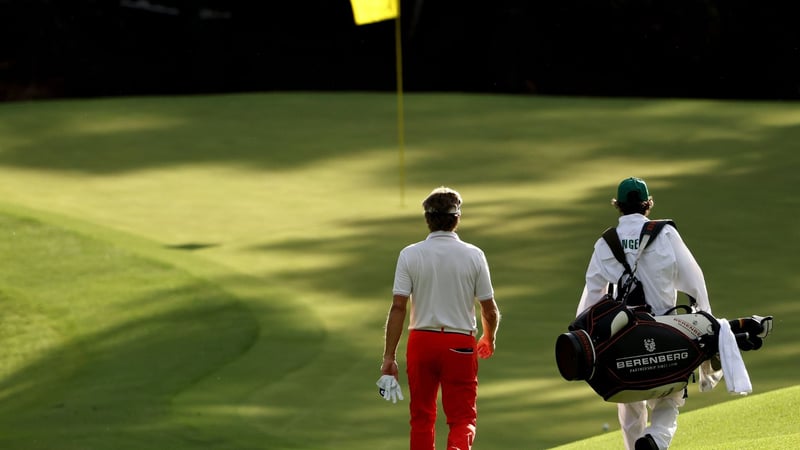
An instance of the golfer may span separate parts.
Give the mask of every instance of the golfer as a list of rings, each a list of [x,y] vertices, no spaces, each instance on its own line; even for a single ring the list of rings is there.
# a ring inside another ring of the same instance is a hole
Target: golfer
[[[438,187],[423,201],[424,215],[430,232],[425,240],[408,246],[400,252],[395,272],[392,304],[386,321],[385,342],[381,374],[398,377],[396,351],[402,332],[410,299],[409,332],[406,357],[410,402],[410,450],[433,450],[435,446],[435,427],[438,391],[441,386],[442,405],[449,427],[447,450],[470,450],[476,433],[477,413],[477,356],[488,358],[493,355],[500,315],[494,296],[488,264],[482,249],[461,240],[455,231],[460,221],[462,200],[459,193],[447,187]],[[477,325],[475,307],[476,301],[480,304],[482,335],[476,343]]]
[[[711,313],[707,290],[702,270],[674,227],[666,225],[656,240],[643,251],[639,259],[636,274],[642,285],[646,302],[654,315],[661,315],[677,304],[677,290],[685,293],[696,300],[695,309]],[[685,390],[660,399],[622,404],[618,404],[618,416],[626,449],[645,450],[668,449],[677,428],[678,409],[685,404]],[[616,229],[623,246],[627,262],[632,265],[638,250],[640,233],[654,204],[644,180],[632,177],[624,180],[619,184],[616,197],[611,203],[619,210],[620,216]],[[578,315],[596,303],[607,293],[609,284],[617,282],[625,269],[616,259],[603,238],[596,241],[586,274],[586,282],[577,311]],[[650,408],[650,426],[646,425]]]

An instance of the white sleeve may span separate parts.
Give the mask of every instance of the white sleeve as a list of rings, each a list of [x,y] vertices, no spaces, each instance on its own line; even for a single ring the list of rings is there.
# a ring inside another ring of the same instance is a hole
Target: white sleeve
[[[578,306],[576,313],[576,317],[594,304],[594,302],[590,304],[588,301],[588,293],[587,286],[584,286]]]
[[[613,259],[613,255],[608,249],[608,252],[600,251],[600,240],[596,244],[587,269],[585,278],[586,283],[582,292],[580,301],[577,309],[576,316],[595,304],[608,292],[608,277],[604,262],[602,260],[601,254],[608,253]]]
[[[402,251],[399,256],[396,267],[393,288],[393,295],[399,295],[410,296],[413,289],[413,283],[408,268],[405,251]]]
[[[477,300],[482,301],[494,298],[494,293],[491,280],[489,265],[484,253],[480,250],[479,255],[479,265],[480,269],[477,278],[475,288],[475,296]]]
[[[676,229],[673,228],[664,233],[669,239],[673,249],[676,259],[677,268],[676,289],[693,297],[697,302],[697,309],[711,314],[711,308],[707,288],[702,270],[692,254],[680,236]]]

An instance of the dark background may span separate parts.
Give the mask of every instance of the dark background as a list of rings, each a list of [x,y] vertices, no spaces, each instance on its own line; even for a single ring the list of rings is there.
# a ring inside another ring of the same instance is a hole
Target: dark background
[[[800,2],[733,0],[566,0],[544,1],[500,0],[403,0],[404,90],[523,93],[550,95],[800,99]],[[0,100],[49,98],[287,90],[395,90],[394,21],[355,26],[349,0],[0,0]]]

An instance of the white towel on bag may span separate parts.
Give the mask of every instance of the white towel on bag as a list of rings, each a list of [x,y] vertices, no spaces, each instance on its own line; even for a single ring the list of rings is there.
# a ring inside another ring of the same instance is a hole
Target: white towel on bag
[[[750,379],[734,335],[727,319],[717,319],[720,325],[720,329],[718,339],[718,345],[723,374],[728,392],[735,394],[746,395],[752,392],[752,387]]]

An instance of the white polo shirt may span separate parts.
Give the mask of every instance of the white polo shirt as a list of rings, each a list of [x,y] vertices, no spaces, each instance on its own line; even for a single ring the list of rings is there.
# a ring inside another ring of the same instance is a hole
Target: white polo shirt
[[[459,236],[454,232],[437,231],[429,234],[426,240],[405,247],[400,253],[397,263],[392,294],[411,297],[411,303],[409,329],[444,327],[469,332],[477,332],[475,301],[489,300],[494,296],[488,264],[484,254],[480,248],[460,240]]]
[[[697,309],[711,313],[707,289],[702,270],[674,227],[666,225],[660,232],[655,240],[643,251],[638,263],[636,277],[641,281],[645,297],[654,314],[662,314],[677,304],[677,291],[692,295],[697,301]],[[617,261],[605,240],[601,238],[595,243],[594,250],[586,274],[586,282],[577,311],[577,315],[596,303],[607,293],[608,283],[617,283],[624,270],[622,264]],[[627,260],[632,268],[638,250],[640,233],[643,225],[649,220],[646,216],[639,214],[620,215],[617,231]]]

